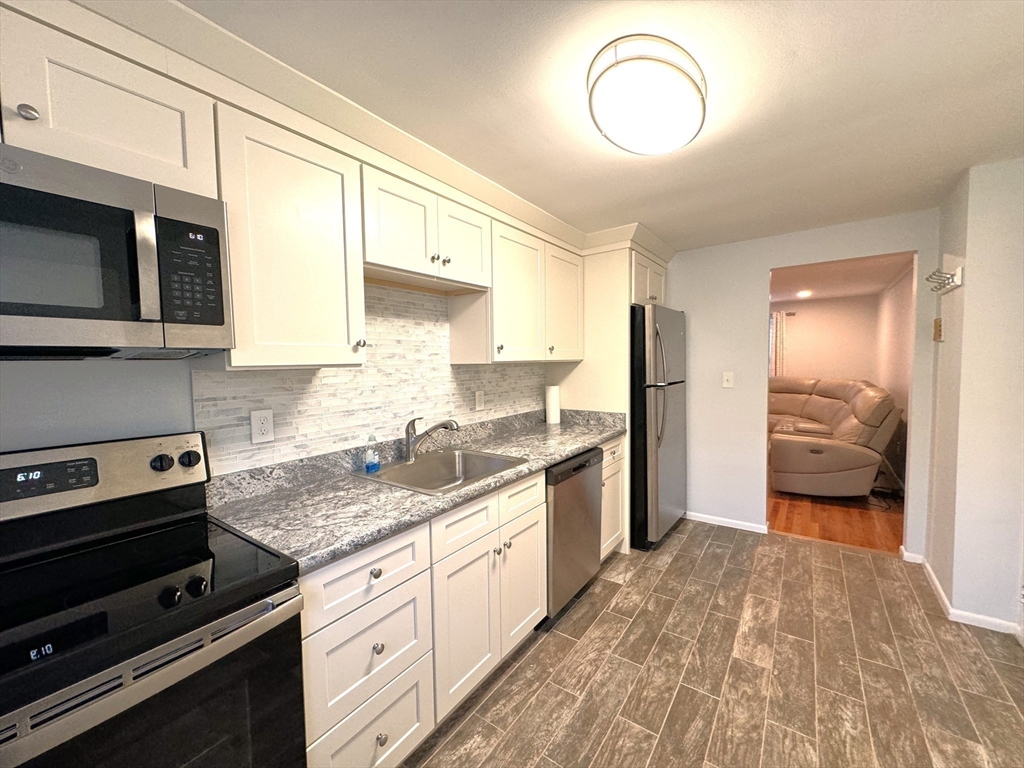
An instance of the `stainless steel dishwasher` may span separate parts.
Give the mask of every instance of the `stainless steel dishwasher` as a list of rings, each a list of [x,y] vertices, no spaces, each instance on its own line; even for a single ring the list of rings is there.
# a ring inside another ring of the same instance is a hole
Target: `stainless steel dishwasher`
[[[600,564],[601,486],[603,451],[599,448],[594,448],[548,469],[546,473],[548,524],[547,528],[548,550],[547,554],[548,576],[548,616],[554,617],[583,586],[597,574]]]

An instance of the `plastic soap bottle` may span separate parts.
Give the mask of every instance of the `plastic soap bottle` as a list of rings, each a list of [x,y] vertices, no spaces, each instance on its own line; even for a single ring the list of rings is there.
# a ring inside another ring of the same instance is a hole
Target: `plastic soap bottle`
[[[376,443],[376,439],[374,435],[369,435],[368,442],[364,457],[366,473],[371,474],[380,471],[380,461],[379,454],[375,447]]]

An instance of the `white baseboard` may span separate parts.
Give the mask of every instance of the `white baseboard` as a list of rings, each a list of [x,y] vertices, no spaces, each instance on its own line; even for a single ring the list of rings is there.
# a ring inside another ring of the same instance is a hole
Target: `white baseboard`
[[[1014,634],[1021,641],[1019,625],[1013,622],[952,608],[950,602],[927,561],[923,561],[924,569],[934,591],[947,617],[951,620],[1000,632]]]
[[[899,552],[903,560],[914,563],[923,563],[924,559],[923,555],[907,552],[902,545],[899,548]]]
[[[698,513],[690,512],[685,512],[685,518],[693,520],[748,531],[760,533],[767,533],[768,529],[767,524],[761,524],[751,523],[720,517]]]

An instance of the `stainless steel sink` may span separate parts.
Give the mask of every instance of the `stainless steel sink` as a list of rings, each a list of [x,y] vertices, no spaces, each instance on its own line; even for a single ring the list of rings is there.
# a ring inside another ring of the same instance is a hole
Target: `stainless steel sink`
[[[526,463],[527,459],[469,450],[453,449],[419,454],[413,463],[398,463],[387,465],[375,474],[356,473],[362,477],[430,495],[441,495],[502,471]]]

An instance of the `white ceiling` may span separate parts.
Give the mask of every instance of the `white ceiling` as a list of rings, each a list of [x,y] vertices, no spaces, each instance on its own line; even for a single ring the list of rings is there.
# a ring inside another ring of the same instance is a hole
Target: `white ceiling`
[[[579,229],[590,232],[638,221],[681,250],[936,206],[967,166],[1024,155],[1024,3],[975,0],[934,2],[718,2],[588,2],[584,0],[493,2],[378,0],[182,0],[189,8]],[[589,117],[584,78],[592,57],[611,39],[634,32],[660,33],[690,50],[704,70],[709,87],[705,128],[692,144],[666,157],[639,157],[620,151],[600,138]]]
[[[770,299],[772,303],[799,300],[797,292],[811,289],[812,295],[809,300],[878,294],[909,271],[913,265],[914,253],[908,252],[816,263],[772,269],[770,281]]]

